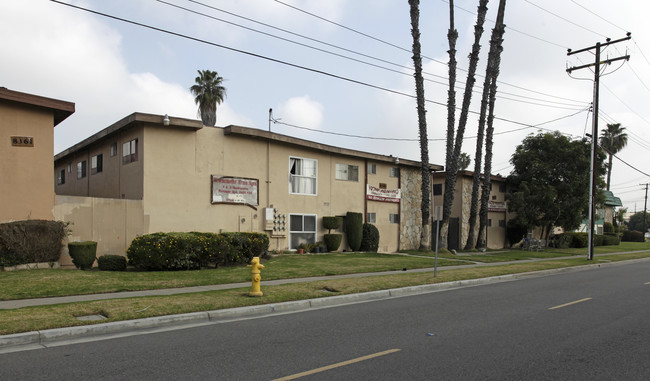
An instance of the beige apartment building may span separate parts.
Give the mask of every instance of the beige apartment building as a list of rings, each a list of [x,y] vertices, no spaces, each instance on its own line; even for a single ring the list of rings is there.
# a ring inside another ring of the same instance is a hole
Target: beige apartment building
[[[270,250],[292,250],[303,242],[319,242],[327,231],[322,226],[323,216],[344,216],[348,211],[363,213],[366,222],[375,224],[380,232],[380,252],[418,248],[421,230],[420,211],[420,163],[395,157],[335,147],[262,130],[237,126],[217,127],[203,126],[200,121],[150,114],[134,113],[55,156],[56,219],[73,222],[71,239],[98,240],[98,254],[123,254],[133,238],[139,234],[176,231],[228,232],[267,232],[271,238]],[[442,170],[442,166],[430,165],[431,172]],[[345,240],[340,249],[347,249]]]
[[[75,103],[14,91],[0,86],[0,172],[2,176],[0,183],[0,222],[7,222],[19,220],[38,219],[52,220],[55,201],[54,182],[52,175],[52,158],[54,154],[53,128],[75,112]]]
[[[449,228],[448,243],[448,249],[463,249],[467,241],[469,233],[469,219],[471,204],[471,197],[473,182],[473,171],[459,171],[457,176],[454,200],[452,208]],[[489,249],[499,249],[507,247],[506,224],[509,219],[506,202],[506,178],[496,175],[491,175],[491,186],[488,213],[487,244]],[[436,208],[440,206],[440,214],[442,219],[442,209],[444,193],[445,172],[433,173],[433,183],[432,187],[433,197],[434,221],[436,217]],[[478,218],[476,228],[478,230]]]

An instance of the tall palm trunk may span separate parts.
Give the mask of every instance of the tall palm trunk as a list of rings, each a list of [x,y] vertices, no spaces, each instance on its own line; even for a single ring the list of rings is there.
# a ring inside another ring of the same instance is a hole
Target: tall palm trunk
[[[445,188],[443,203],[443,214],[441,235],[441,239],[443,246],[448,247],[448,224],[454,199],[457,174],[458,170],[459,158],[461,152],[465,128],[466,128],[473,87],[476,81],[475,74],[478,63],[480,50],[480,39],[482,35],[488,0],[480,0],[479,3],[476,24],[474,30],[474,41],[470,55],[467,79],[465,86],[460,116],[457,130],[454,138],[454,132],[455,98],[448,98],[448,125]],[[450,47],[450,95],[454,85],[451,81],[452,63],[453,65],[453,72],[455,80],[456,65],[455,56],[455,42],[457,34],[456,30],[452,41],[453,17],[453,1],[450,1],[450,33],[448,34]],[[450,140],[455,140],[453,151],[449,152]]]
[[[430,202],[430,174],[428,148],[424,86],[422,71],[422,66],[419,25],[419,0],[409,0],[411,24],[411,32],[413,39],[413,58],[415,70],[415,78],[417,105],[419,128],[419,136],[421,156],[421,173],[422,177],[421,192],[422,200],[421,205],[422,227],[420,245],[421,250],[431,249]]]
[[[490,78],[490,87],[488,123],[486,134],[486,151],[484,177],[481,201],[479,235],[478,244],[481,247],[487,247],[487,236],[488,220],[489,202],[491,183],[491,169],[492,159],[494,108],[497,90],[497,81],[500,66],[503,38],[505,31],[505,25],[503,24],[506,0],[500,0],[495,27],[492,34],[490,52],[494,56],[489,58],[486,76]]]

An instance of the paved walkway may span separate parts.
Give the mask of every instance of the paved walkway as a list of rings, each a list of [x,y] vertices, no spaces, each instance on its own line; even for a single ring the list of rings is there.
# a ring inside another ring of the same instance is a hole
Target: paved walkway
[[[0,301],[0,309],[14,309],[31,306],[47,305],[100,300],[150,296],[159,296],[229,289],[250,287],[251,283],[247,282],[166,289],[121,292],[57,297]],[[265,286],[339,279],[402,274],[406,272],[413,273],[432,272],[436,269],[432,268],[407,269],[400,271],[391,271],[324,276],[301,278],[283,279],[263,281],[262,285]],[[438,267],[436,271],[446,271],[455,269],[527,263],[543,261],[581,258],[581,256],[566,256],[568,257],[538,258],[505,262],[485,263],[468,261],[467,265],[446,266]],[[596,256],[634,253],[632,252],[622,252],[597,255]]]

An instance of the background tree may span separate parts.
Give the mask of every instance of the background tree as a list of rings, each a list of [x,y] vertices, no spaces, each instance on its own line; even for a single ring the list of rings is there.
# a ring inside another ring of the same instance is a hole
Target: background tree
[[[529,228],[542,227],[541,237],[546,239],[552,227],[560,226],[568,231],[577,229],[588,214],[589,200],[590,144],[586,139],[572,140],[556,131],[552,133],[541,133],[526,137],[516,149],[510,160],[514,167],[509,177],[508,210],[516,213],[515,223]],[[597,157],[597,178],[602,185],[604,154],[600,153]]]
[[[415,80],[419,129],[419,135],[421,159],[421,167],[422,183],[421,187],[422,199],[421,207],[422,227],[420,245],[420,250],[431,249],[430,208],[430,175],[428,147],[424,86],[424,82],[422,74],[422,66],[419,23],[419,0],[409,0],[411,25],[411,32],[413,40],[413,58],[415,70]]]
[[[624,217],[628,210],[628,208],[620,208],[616,210],[615,219],[617,223],[617,232],[621,232],[622,231],[626,228],[624,224]]]
[[[204,125],[213,127],[216,123],[216,116],[217,104],[221,104],[225,98],[226,94],[226,88],[222,85],[223,79],[216,71],[204,70],[198,70],[199,75],[195,79],[195,85],[191,86],[190,90],[195,97],[195,102],[198,106],[197,116],[200,117]]]
[[[633,214],[630,218],[628,224],[628,230],[634,230],[643,232],[644,224],[643,220],[645,215],[645,225],[646,231],[650,226],[650,213],[645,213],[642,211]]]
[[[471,162],[471,158],[468,154],[464,152],[460,154],[458,168],[459,171],[463,171],[467,169],[469,166]]]
[[[608,155],[606,190],[610,190],[610,185],[612,166],[612,157],[626,146],[628,138],[624,127],[621,126],[619,122],[615,124],[607,124],[607,128],[601,131],[600,142],[601,147],[605,150]]]

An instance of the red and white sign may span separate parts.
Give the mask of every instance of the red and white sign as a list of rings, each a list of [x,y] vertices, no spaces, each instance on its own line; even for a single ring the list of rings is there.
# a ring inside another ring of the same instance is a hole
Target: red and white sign
[[[507,206],[506,202],[488,201],[488,211],[491,212],[507,212]]]
[[[243,178],[224,176],[223,177],[212,175],[212,203],[223,203],[244,204],[256,206],[259,204],[258,193],[258,179]]]
[[[369,200],[384,202],[400,203],[401,199],[401,189],[381,189],[367,184],[366,197]]]

